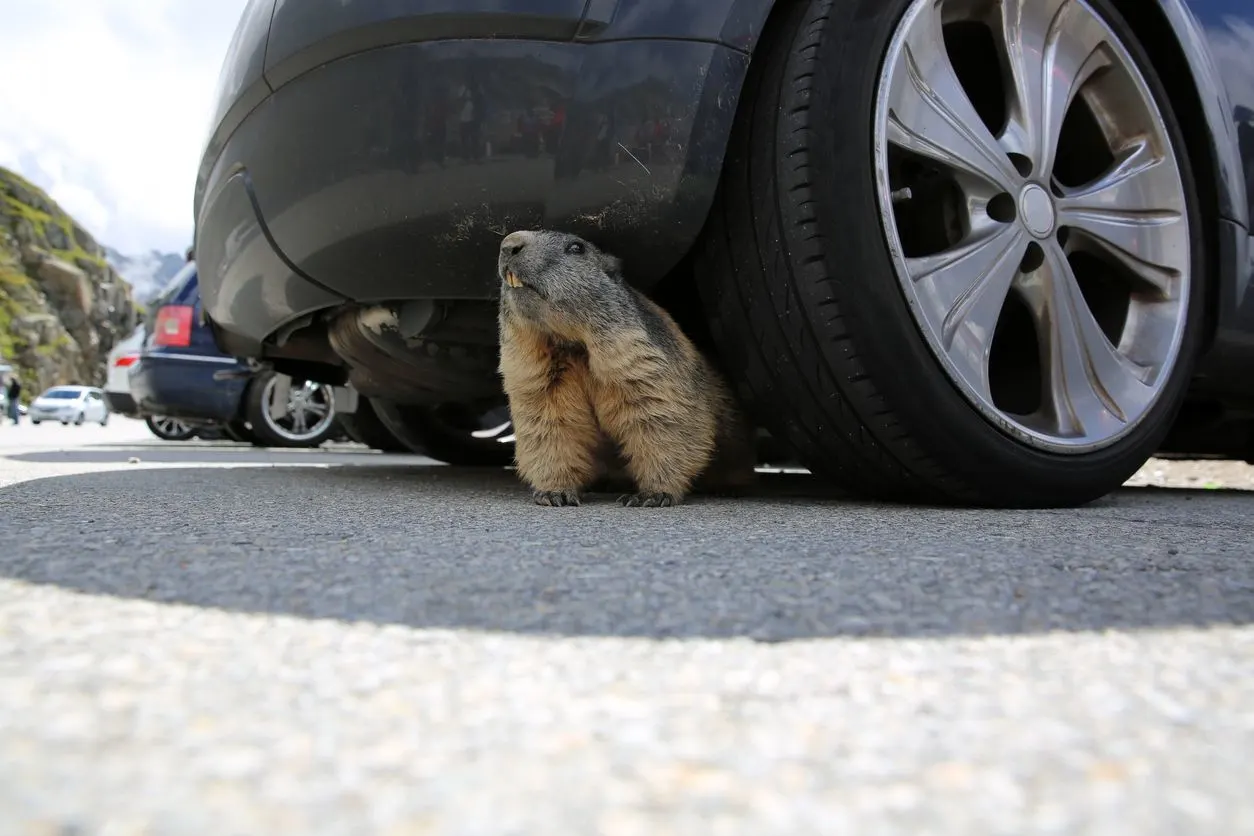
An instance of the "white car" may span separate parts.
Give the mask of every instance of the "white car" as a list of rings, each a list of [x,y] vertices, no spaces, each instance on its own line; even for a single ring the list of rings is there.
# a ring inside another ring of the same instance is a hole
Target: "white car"
[[[192,438],[197,434],[196,429],[176,419],[167,416],[145,415],[140,412],[130,389],[130,374],[140,356],[147,334],[146,325],[140,324],[127,338],[119,342],[109,354],[107,377],[104,389],[104,395],[110,411],[131,418],[143,418],[152,433],[163,440],[184,440]]]
[[[131,394],[129,379],[130,372],[140,353],[146,334],[145,326],[141,324],[132,331],[126,338],[115,345],[108,357],[107,378],[103,388],[106,402],[111,412],[131,417],[137,417],[135,402]]]
[[[38,424],[44,421],[60,421],[64,426],[72,423],[80,425],[88,421],[96,422],[104,426],[108,423],[109,413],[103,391],[97,387],[79,386],[55,386],[45,391],[30,403],[28,415],[32,424]]]

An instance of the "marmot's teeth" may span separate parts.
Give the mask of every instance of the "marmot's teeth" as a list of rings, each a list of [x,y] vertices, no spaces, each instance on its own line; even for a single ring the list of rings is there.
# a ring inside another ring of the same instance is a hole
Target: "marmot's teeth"
[[[522,286],[522,282],[517,277],[515,273],[511,270],[506,272],[505,280],[508,286],[517,288]]]

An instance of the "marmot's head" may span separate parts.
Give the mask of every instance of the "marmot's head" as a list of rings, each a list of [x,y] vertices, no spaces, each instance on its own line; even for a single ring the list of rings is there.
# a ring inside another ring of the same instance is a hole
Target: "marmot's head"
[[[570,336],[613,316],[613,309],[621,300],[622,277],[620,260],[576,235],[550,230],[512,232],[502,240],[498,260],[498,271],[501,281],[502,302],[518,315],[559,334]]]

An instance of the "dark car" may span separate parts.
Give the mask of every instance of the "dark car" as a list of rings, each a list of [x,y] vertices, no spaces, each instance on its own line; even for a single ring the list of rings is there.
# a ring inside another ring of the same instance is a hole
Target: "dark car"
[[[1009,506],[1082,504],[1120,485],[1154,453],[1254,458],[1254,296],[1250,237],[1254,88],[1254,6],[1241,0],[403,0],[252,0],[231,43],[195,192],[196,246],[209,320],[222,349],[297,375],[352,385],[420,440],[433,413],[456,407],[464,429],[504,402],[496,369],[497,248],[505,233],[546,226],[581,235],[625,258],[628,279],[668,308],[721,363],[753,417],[812,470],[871,496]]]
[[[153,432],[162,435],[164,422],[177,421],[187,436],[215,429],[234,440],[269,446],[313,447],[338,435],[337,408],[351,407],[354,395],[323,383],[293,379],[270,370],[258,370],[253,365],[220,352],[203,320],[196,263],[190,261],[153,303],[153,321],[129,375],[130,392],[139,415],[152,418]]]

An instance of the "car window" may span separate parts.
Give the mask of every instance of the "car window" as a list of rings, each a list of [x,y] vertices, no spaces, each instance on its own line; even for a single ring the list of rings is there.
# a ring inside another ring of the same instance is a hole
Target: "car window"
[[[177,272],[150,303],[149,309],[154,312],[163,305],[168,303],[170,299],[177,295],[182,287],[196,272],[195,262],[189,261]]]

